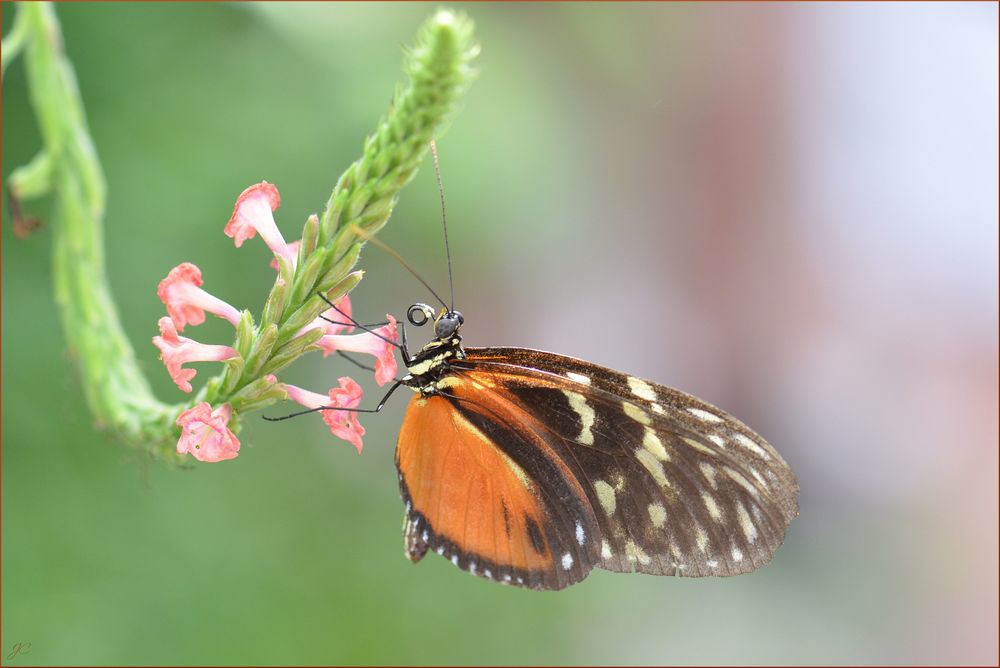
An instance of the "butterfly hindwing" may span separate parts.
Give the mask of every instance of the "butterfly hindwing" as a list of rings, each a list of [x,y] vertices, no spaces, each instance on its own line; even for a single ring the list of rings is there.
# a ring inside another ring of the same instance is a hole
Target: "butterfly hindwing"
[[[403,424],[396,455],[402,493],[408,509],[404,527],[407,555],[416,562],[429,548],[460,567],[482,577],[506,583],[541,589],[559,589],[584,578],[594,563],[598,547],[586,537],[598,534],[597,521],[580,485],[551,443],[561,443],[543,430],[524,427],[534,419],[498,395],[485,394],[457,379],[444,396],[414,397]]]

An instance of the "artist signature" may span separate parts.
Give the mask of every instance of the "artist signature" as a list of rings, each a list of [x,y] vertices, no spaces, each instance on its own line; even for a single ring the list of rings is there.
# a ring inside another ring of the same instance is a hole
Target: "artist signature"
[[[32,645],[30,642],[17,642],[6,656],[6,660],[12,660],[19,655],[31,653],[30,652]]]

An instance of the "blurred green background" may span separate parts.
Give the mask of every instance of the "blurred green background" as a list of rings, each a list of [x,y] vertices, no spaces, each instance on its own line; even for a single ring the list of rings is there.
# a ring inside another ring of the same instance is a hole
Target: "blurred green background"
[[[478,25],[481,75],[440,145],[458,296],[468,345],[524,345],[580,356],[693,392],[743,418],[777,446],[801,478],[801,514],[771,566],[740,578],[692,580],[594,572],[585,582],[559,593],[520,592],[471,577],[432,555],[415,567],[403,557],[393,447],[405,400],[368,419],[363,457],[311,418],[272,425],[249,417],[236,461],[175,471],[149,462],[97,432],[84,406],[53,306],[48,228],[22,241],[3,224],[2,656],[20,642],[32,647],[5,664],[476,663],[993,663],[997,662],[997,5],[903,5],[476,4],[465,6]],[[123,322],[160,397],[180,400],[149,342],[163,309],[154,289],[172,266],[188,260],[203,268],[207,289],[240,307],[259,308],[273,277],[264,245],[254,240],[239,250],[221,233],[240,191],[263,178],[278,184],[283,198],[276,218],[289,239],[316,210],[389,103],[405,46],[434,4],[76,4],[57,6],[108,183],[107,262]],[[382,236],[442,290],[447,285],[436,190],[429,162],[408,188]],[[370,321],[429,297],[394,261],[372,247],[361,258],[368,275],[353,295],[356,315]],[[3,176],[30,158],[40,145],[19,62],[3,80]],[[284,377],[320,391],[353,369],[341,361],[316,359]],[[215,320],[191,332],[201,342],[229,343],[229,325]],[[3,3],[5,30],[16,8]],[[45,217],[44,200],[28,210]]]

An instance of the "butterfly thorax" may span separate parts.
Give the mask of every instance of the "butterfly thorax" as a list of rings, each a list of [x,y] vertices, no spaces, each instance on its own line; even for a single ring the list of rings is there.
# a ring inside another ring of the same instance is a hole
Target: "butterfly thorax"
[[[450,372],[450,362],[466,358],[461,345],[461,336],[457,333],[464,321],[461,312],[450,309],[441,311],[434,320],[435,337],[407,362],[408,375],[402,380],[404,384],[425,396],[437,394],[441,391],[440,383]],[[426,304],[415,304],[408,309],[407,318],[412,325],[421,326],[429,321],[434,311]]]

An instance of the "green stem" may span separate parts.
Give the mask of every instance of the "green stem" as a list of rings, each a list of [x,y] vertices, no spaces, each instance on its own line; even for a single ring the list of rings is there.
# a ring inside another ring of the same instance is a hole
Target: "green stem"
[[[314,334],[295,338],[295,334],[326,308],[315,293],[322,292],[334,299],[352,289],[362,275],[352,270],[364,240],[387,222],[401,189],[412,179],[431,141],[456,108],[456,103],[474,76],[469,64],[475,54],[471,21],[442,9],[421,28],[415,48],[407,55],[408,86],[397,93],[396,103],[365,143],[362,157],[339,179],[321,219],[310,218],[303,232],[303,250],[296,268],[284,267],[256,326],[247,311],[238,330],[235,346],[244,357],[230,364],[195,397],[182,404],[168,405],[156,399],[138,366],[133,349],[125,336],[107,279],[103,249],[103,220],[106,194],[104,176],[90,136],[72,66],[63,53],[61,31],[52,5],[41,2],[21,2],[13,30],[3,41],[3,71],[23,49],[31,100],[38,120],[44,148],[35,160],[11,174],[9,195],[18,199],[51,194],[55,201],[53,217],[55,295],[68,346],[80,370],[84,395],[98,425],[161,460],[179,461],[173,447],[179,433],[173,422],[182,410],[204,399],[215,405],[232,401],[236,410],[262,407],[281,398],[259,376],[277,371],[313,347]]]

